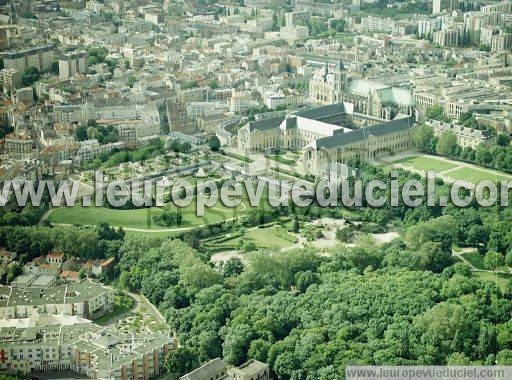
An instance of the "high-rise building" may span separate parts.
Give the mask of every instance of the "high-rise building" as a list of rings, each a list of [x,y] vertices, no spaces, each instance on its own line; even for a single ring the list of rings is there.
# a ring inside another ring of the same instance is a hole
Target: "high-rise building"
[[[433,14],[438,14],[445,10],[450,10],[450,11],[454,10],[458,8],[458,0],[433,0]]]
[[[444,47],[449,46],[458,46],[460,37],[459,30],[455,28],[450,28],[452,29],[448,29],[441,31],[435,32],[433,36],[433,40],[434,44],[437,44]]]
[[[88,59],[86,51],[77,51],[73,52],[70,52],[63,54],[59,57],[59,75],[61,79],[68,79],[79,73],[86,73],[88,65],[87,64],[87,59]]]
[[[48,70],[52,65],[54,57],[54,47],[50,45],[33,47],[21,50],[11,51],[0,53],[4,60],[4,68],[22,71],[30,67],[34,67],[41,71]]]
[[[491,51],[510,51],[512,47],[512,34],[510,33],[499,33],[501,34],[496,34],[492,36],[491,41]]]

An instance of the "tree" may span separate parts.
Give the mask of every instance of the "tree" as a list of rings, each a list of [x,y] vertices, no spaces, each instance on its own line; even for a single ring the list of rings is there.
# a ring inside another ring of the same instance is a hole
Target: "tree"
[[[54,60],[51,65],[50,70],[51,73],[55,75],[58,75],[59,73],[59,64],[58,60]]]
[[[483,166],[487,166],[488,165],[492,162],[493,158],[492,154],[489,150],[484,144],[480,144],[477,148],[476,150],[475,157],[476,163]]]
[[[512,250],[511,250],[506,254],[505,258],[505,262],[507,266],[512,267]]]
[[[165,362],[165,368],[168,374],[172,374],[178,378],[190,372],[199,367],[199,361],[196,353],[191,349],[187,347],[181,346],[175,350],[171,350]]]
[[[78,273],[78,276],[80,280],[82,280],[86,278],[87,276],[85,270],[82,268],[81,268]]]
[[[414,250],[418,250],[427,242],[436,242],[440,243],[443,250],[451,253],[451,248],[453,243],[456,239],[458,234],[457,225],[454,219],[451,215],[447,215],[441,217],[422,222],[412,226],[408,229],[405,236],[405,240],[410,247]]]
[[[435,139],[433,128],[426,125],[422,125],[414,129],[413,134],[413,141],[415,145],[420,151],[428,153],[435,153],[436,137]]]
[[[237,257],[232,257],[226,261],[223,266],[223,276],[226,277],[234,277],[240,275],[244,270],[244,265],[241,260]]]
[[[40,75],[39,70],[35,67],[28,67],[23,71],[21,81],[22,81],[22,85],[26,87],[30,86],[34,83],[40,79]]]
[[[242,251],[248,253],[246,252],[251,252],[257,249],[257,247],[255,243],[251,241],[244,241],[242,245]]]
[[[313,272],[310,270],[305,271],[299,272],[295,274],[295,281],[297,289],[299,292],[304,293],[310,285],[317,283],[318,283],[319,279],[317,275]]]
[[[137,81],[137,79],[134,75],[130,75],[127,80],[127,83],[128,87],[133,88],[133,87]]]
[[[450,131],[444,131],[439,137],[436,147],[436,153],[443,156],[453,157],[457,155],[458,144],[457,143],[457,138],[454,132]]]
[[[506,147],[510,145],[510,137],[502,133],[498,133],[496,137],[496,143],[497,145]]]
[[[88,130],[87,126],[83,125],[79,125],[75,130],[75,137],[77,141],[83,141],[87,140],[88,136]]]
[[[229,330],[226,335],[223,347],[223,355],[226,361],[227,362],[234,365],[241,365],[246,359],[246,353],[253,336],[253,330],[251,326],[247,324],[234,324]]]
[[[485,254],[484,261],[484,266],[486,269],[493,270],[497,270],[502,267],[505,263],[505,262],[504,258],[502,254],[494,251],[489,251]]]
[[[197,263],[189,267],[184,268],[183,272],[180,277],[180,283],[187,287],[189,287],[192,292],[196,292],[200,290],[222,282],[222,276],[214,269],[208,265],[203,263]]]
[[[218,152],[221,146],[221,145],[220,141],[217,136],[216,137],[215,135],[210,138],[208,143],[209,147],[213,152]]]
[[[442,106],[440,105],[435,105],[428,107],[426,111],[426,118],[445,122],[449,122],[450,120],[449,118],[444,115],[444,111]]]
[[[336,236],[335,234],[336,240],[337,240],[343,243],[350,243],[354,239],[355,233],[354,229],[350,226],[348,226],[344,228],[338,228],[336,231]]]
[[[297,217],[296,216],[293,220],[292,228],[292,232],[297,233],[298,233],[300,228]]]
[[[8,266],[7,271],[7,278],[6,276],[7,283],[9,283],[13,280],[19,275],[23,273],[23,269],[21,265],[21,264],[15,262]]]

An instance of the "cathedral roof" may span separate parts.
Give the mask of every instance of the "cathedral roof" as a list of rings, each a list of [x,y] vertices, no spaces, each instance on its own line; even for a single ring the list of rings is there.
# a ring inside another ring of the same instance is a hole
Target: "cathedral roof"
[[[414,121],[412,117],[397,119],[372,126],[359,129],[348,132],[335,134],[332,136],[326,137],[316,140],[314,146],[312,145],[317,151],[323,148],[330,149],[352,144],[360,141],[364,141],[371,136],[381,136],[409,129],[413,125]]]
[[[380,99],[381,103],[388,103],[390,102],[408,106],[414,106],[415,104],[412,93],[409,89],[401,87],[392,87],[381,83],[363,79],[353,79],[348,82],[347,89],[350,92],[358,95],[367,96],[368,94],[377,93]]]
[[[329,105],[321,106],[313,108],[306,110],[301,110],[294,112],[294,115],[299,116],[305,118],[316,120],[328,117],[333,115],[337,115],[341,113],[346,113],[345,103],[336,103]]]
[[[249,122],[249,129],[250,131],[257,130],[265,130],[272,129],[277,127],[285,120],[285,116],[278,116],[276,117],[261,119]]]

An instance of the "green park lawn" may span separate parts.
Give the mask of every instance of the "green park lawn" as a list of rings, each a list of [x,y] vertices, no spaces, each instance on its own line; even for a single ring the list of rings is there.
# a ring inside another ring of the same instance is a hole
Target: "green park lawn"
[[[444,161],[430,157],[424,156],[412,156],[393,161],[396,163],[400,163],[407,167],[411,167],[415,169],[427,171],[440,172],[455,168],[457,165]]]
[[[234,234],[231,238],[223,239],[222,241],[216,242],[215,240],[205,244],[206,247],[212,250],[226,250],[237,249],[237,244],[239,240],[246,242],[252,242],[260,249],[267,249],[278,250],[282,248],[289,247],[297,242],[297,238],[289,233],[286,233],[287,238],[276,235],[273,231],[271,226],[266,228],[252,228],[246,231],[242,238],[238,234]]]
[[[484,262],[484,256],[475,251],[476,252],[470,252],[462,254],[462,257],[472,264],[475,268],[480,269],[485,269]]]
[[[276,235],[272,232],[270,228],[258,228],[247,231],[244,236],[244,240],[253,241],[257,247],[265,249],[270,249],[275,250],[287,247],[293,245],[294,243],[281,237]],[[291,240],[295,240],[292,234],[288,234],[290,239]]]
[[[76,205],[72,207],[64,207],[56,209],[49,217],[49,221],[58,224],[72,224],[95,225],[102,221],[108,222],[111,226],[152,230],[154,231],[163,229],[167,230],[175,227],[165,227],[159,226],[154,223],[153,216],[160,214],[166,209],[161,207],[156,207],[128,210],[119,210],[102,207],[84,207],[80,205]],[[224,220],[245,216],[253,209],[250,204],[247,196],[245,193],[242,197],[242,203],[235,208],[231,208],[223,205],[219,197],[218,201],[213,207],[209,208],[205,207],[205,216],[197,216],[197,207],[196,198],[186,207],[181,208],[183,219],[182,224],[175,228],[185,228],[194,227],[217,222]],[[263,196],[260,203],[260,207],[264,209],[269,210],[268,200]],[[169,204],[165,206],[171,210],[176,211],[177,209],[175,205]]]
[[[512,176],[507,175],[496,171],[485,169],[480,169],[472,167],[463,167],[447,173],[447,176],[459,180],[465,180],[475,184],[479,182],[484,180],[499,181],[512,181]]]
[[[501,273],[483,272],[472,272],[473,276],[478,279],[485,281],[491,281],[497,284],[503,291],[507,289],[507,285],[510,280],[512,276],[508,274]]]

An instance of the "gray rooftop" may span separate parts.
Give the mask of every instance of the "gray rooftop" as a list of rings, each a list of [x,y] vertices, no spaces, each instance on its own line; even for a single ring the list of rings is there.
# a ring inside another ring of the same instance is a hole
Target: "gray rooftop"
[[[334,134],[334,135],[316,140],[316,150],[320,150],[322,147],[328,149],[352,144],[357,142],[366,140],[370,136],[381,136],[398,132],[411,128],[414,122],[413,117],[408,117],[390,121],[375,125],[343,133]]]

